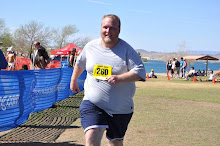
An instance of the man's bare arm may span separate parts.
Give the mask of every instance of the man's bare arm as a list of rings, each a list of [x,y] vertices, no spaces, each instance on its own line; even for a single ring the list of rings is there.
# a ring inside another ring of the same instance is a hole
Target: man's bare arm
[[[70,88],[72,91],[76,92],[80,92],[80,90],[78,86],[77,81],[78,77],[81,75],[84,70],[85,69],[81,68],[77,65],[75,65],[73,71],[71,79]]]
[[[112,84],[117,84],[125,82],[132,82],[141,80],[142,78],[138,75],[132,72],[128,72],[120,75],[114,75],[107,77],[108,82]]]

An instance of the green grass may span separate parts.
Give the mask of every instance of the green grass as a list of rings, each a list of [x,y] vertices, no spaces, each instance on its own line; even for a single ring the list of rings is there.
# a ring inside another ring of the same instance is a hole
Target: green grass
[[[157,98],[165,98],[180,99],[185,100],[200,101],[207,102],[220,103],[220,83],[216,83],[214,84],[211,82],[199,82],[201,81],[194,82],[190,80],[189,81],[185,81],[181,79],[172,79],[169,81],[164,77],[160,77],[157,79],[150,79],[143,83],[139,83],[137,84],[147,88],[137,88],[136,96],[141,96],[146,94],[149,96]]]
[[[208,145],[215,146],[220,145],[220,83],[202,82],[183,81],[182,79],[171,79],[169,82],[166,77],[160,77],[157,79],[150,79],[145,82],[137,82],[137,90],[134,99],[135,111],[127,132],[125,139],[125,145],[127,146],[137,145],[141,146],[152,145],[157,145],[161,146],[168,145],[188,145],[193,146]]]

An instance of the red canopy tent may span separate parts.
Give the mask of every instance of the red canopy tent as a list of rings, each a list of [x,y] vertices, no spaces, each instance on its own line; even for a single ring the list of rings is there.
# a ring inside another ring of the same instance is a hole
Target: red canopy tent
[[[76,52],[81,51],[83,50],[71,43],[69,44],[68,45],[63,47],[63,48],[56,50],[52,50],[50,53],[53,55],[67,55],[71,54],[72,49],[75,48],[77,49]]]

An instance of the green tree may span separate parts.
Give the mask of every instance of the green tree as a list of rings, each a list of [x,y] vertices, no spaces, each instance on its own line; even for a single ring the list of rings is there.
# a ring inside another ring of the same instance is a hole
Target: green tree
[[[138,54],[141,59],[141,53],[140,52],[136,53]]]
[[[147,62],[147,58],[141,58],[143,62]]]
[[[7,47],[12,45],[12,41],[13,39],[11,34],[10,34],[8,29],[5,25],[5,21],[2,19],[0,19],[0,42],[4,43],[3,44],[3,47]]]
[[[13,39],[11,34],[10,33],[7,33],[3,34],[3,36],[1,40],[1,42],[2,42],[4,47],[8,47],[13,45]]]

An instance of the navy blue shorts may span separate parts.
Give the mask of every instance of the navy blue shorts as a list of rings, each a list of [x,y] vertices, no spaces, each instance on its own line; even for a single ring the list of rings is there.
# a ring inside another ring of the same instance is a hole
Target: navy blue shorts
[[[117,139],[118,140],[123,140],[125,134],[129,123],[133,114],[134,113],[126,114],[115,114],[111,115],[107,113],[106,112],[95,105],[88,100],[83,100],[80,106],[80,108],[81,124],[84,129],[84,133],[85,132],[90,129],[97,128],[106,128],[107,132],[106,133],[106,137],[110,140],[112,141]]]

